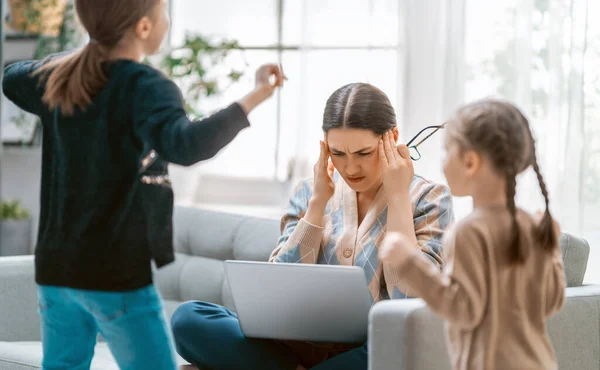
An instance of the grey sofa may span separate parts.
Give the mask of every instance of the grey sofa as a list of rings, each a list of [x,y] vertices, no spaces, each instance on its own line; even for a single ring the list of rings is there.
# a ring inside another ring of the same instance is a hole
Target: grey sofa
[[[176,262],[156,272],[156,283],[162,294],[169,316],[182,301],[197,299],[222,304],[235,310],[224,276],[223,260],[230,259],[263,261],[267,259],[279,234],[279,220],[259,219],[189,208],[177,207],[174,214],[175,245],[177,253]],[[377,370],[403,369],[409,370],[450,369],[445,348],[442,322],[430,312],[420,299],[385,302],[375,305],[370,314],[370,368]],[[589,248],[585,241],[564,234],[561,242],[569,286],[567,290],[568,298],[564,309],[550,321],[549,331],[556,348],[561,369],[584,370],[600,370],[600,286],[580,286],[584,275]],[[29,257],[0,257],[0,370],[40,369],[41,352],[38,316],[36,312],[36,295],[33,277],[33,259]],[[105,344],[100,342],[97,346],[92,369],[112,370],[117,369]]]

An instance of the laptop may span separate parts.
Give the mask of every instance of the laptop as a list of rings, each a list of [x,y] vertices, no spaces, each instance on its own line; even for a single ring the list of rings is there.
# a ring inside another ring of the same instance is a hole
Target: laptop
[[[368,329],[368,315],[372,304],[364,272],[360,267],[352,266],[318,265],[238,261],[227,260],[224,265],[242,332],[246,337],[255,338],[342,343],[362,343],[366,341]]]

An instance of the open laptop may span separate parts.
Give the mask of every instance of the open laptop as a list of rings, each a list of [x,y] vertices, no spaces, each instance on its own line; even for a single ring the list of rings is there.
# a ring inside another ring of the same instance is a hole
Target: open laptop
[[[367,340],[368,322],[368,314],[371,307],[371,300],[364,272],[361,268],[353,266],[342,266],[233,261],[227,260],[225,264],[225,271],[230,287],[243,334],[248,337],[257,338],[343,343],[361,343]]]

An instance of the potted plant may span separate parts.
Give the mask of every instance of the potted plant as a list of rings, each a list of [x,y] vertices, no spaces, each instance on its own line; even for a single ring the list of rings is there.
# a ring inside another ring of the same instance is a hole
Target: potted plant
[[[10,27],[16,31],[31,34],[36,34],[48,37],[58,37],[63,23],[66,8],[68,0],[8,0],[10,12],[10,19],[9,23]]]
[[[12,35],[12,42],[5,45],[5,49],[15,48],[21,51],[24,40],[33,40],[32,54],[19,57],[26,59],[42,59],[51,54],[77,48],[83,43],[85,34],[83,28],[77,20],[74,0],[9,0],[11,16],[9,22],[14,29],[25,33]],[[3,132],[3,143],[10,145],[26,145],[33,146],[38,145],[41,138],[41,128],[39,118],[23,111],[7,99],[3,98],[4,109],[7,113],[8,118],[5,123],[6,127]],[[56,14],[52,24],[57,28],[51,30],[46,18],[52,18],[52,14]]]
[[[31,253],[31,220],[29,211],[25,209],[21,206],[20,202],[16,200],[4,201],[0,203],[0,256],[27,255]]]
[[[192,118],[199,118],[204,115],[198,110],[198,102],[201,97],[208,97],[219,94],[225,90],[232,84],[239,81],[244,72],[233,68],[224,67],[231,52],[235,50],[242,50],[238,42],[229,40],[215,41],[201,35],[187,35],[182,45],[169,51],[159,63],[158,67],[177,83],[183,92],[187,110]]]

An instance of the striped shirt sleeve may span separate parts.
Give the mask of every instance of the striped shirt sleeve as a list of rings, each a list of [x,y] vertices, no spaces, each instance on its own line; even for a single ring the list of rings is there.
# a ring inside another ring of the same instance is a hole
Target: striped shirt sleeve
[[[444,185],[431,183],[422,197],[417,201],[413,217],[416,237],[418,245],[421,250],[431,261],[435,265],[441,270],[443,265],[442,254],[442,237],[444,232],[454,220],[453,204],[451,194],[448,188]]]
[[[418,196],[414,208],[413,219],[417,244],[416,248],[420,250],[426,258],[438,271],[442,269],[443,265],[442,254],[442,240],[443,234],[454,220],[453,204],[451,194],[448,188],[444,185],[427,182],[422,184],[416,184],[421,189],[415,189]],[[396,266],[392,266],[388,264],[384,264],[384,275],[388,291],[389,297],[394,298],[408,298],[411,294],[406,283],[402,281],[402,275]]]
[[[287,207],[281,219],[281,235],[278,241],[277,246],[269,258],[269,262],[292,263],[300,263],[315,264],[318,258],[323,232],[322,228],[306,222],[303,218],[308,208],[308,202],[312,193],[308,180],[304,180],[296,187]]]

